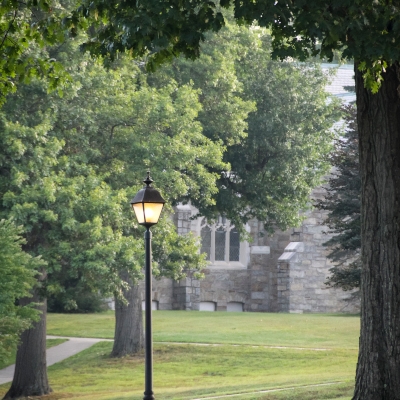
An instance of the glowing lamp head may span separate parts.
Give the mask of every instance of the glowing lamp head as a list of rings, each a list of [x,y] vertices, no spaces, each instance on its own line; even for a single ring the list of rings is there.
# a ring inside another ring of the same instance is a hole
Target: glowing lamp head
[[[139,224],[149,227],[153,225],[158,223],[159,218],[165,202],[161,195],[155,188],[151,187],[151,184],[153,181],[150,176],[150,172],[148,170],[147,174],[147,178],[143,182],[147,185],[140,190],[130,202],[133,209],[137,218]]]

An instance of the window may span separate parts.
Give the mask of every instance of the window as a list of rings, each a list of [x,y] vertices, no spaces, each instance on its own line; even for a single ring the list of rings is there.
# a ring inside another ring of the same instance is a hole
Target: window
[[[208,226],[204,226],[201,231],[201,253],[206,253],[206,259],[210,261],[211,253],[211,240],[212,242],[211,235],[211,228]]]
[[[230,225],[229,221],[223,217],[219,217],[215,224],[208,224],[204,218],[201,225],[201,252],[206,254],[206,259],[210,261],[211,264],[225,265],[229,263],[237,263],[241,262],[241,246],[239,233],[234,225]]]
[[[222,226],[215,230],[215,253],[214,253],[216,262],[217,261],[225,261],[225,257],[226,239],[226,233],[225,228]]]
[[[239,261],[240,255],[240,245],[239,234],[235,227],[230,232],[230,238],[229,245],[230,243],[229,250],[229,260],[232,261]]]
[[[216,306],[215,302],[203,301],[205,302],[200,302],[199,309],[199,311],[207,311],[214,312],[216,310]]]
[[[228,303],[227,304],[227,311],[230,312],[243,312],[243,303],[241,302],[230,302]]]

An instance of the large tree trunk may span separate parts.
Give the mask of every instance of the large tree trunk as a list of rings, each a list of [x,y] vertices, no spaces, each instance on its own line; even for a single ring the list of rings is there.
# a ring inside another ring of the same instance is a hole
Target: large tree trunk
[[[33,327],[23,332],[21,336],[21,342],[18,348],[17,352],[15,369],[12,384],[4,399],[13,399],[21,397],[36,396],[40,396],[48,394],[52,391],[49,385],[47,376],[46,355],[46,322],[47,300],[40,298],[39,294],[35,292],[32,298],[24,298],[20,300],[20,305],[26,305],[32,302],[41,304],[35,307],[41,311],[40,320],[33,325]]]
[[[141,293],[138,285],[133,284],[127,272],[121,273],[121,278],[130,285],[130,290],[123,290],[123,294],[128,303],[126,304],[116,298],[115,305],[115,312],[116,320],[113,351],[112,349],[111,357],[121,357],[138,353],[144,346],[143,326]]]
[[[377,94],[372,94],[363,88],[362,75],[356,70],[357,114],[360,140],[360,164],[362,180],[362,220],[361,224],[362,250],[362,267],[361,292],[362,299],[360,344],[355,387],[354,400],[400,400],[400,130],[399,65],[397,64],[386,69],[382,86]]]

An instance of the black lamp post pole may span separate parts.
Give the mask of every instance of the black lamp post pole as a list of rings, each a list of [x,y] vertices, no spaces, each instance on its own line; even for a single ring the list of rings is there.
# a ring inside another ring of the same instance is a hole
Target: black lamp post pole
[[[143,400],[155,400],[152,388],[153,362],[152,337],[152,276],[151,253],[151,242],[152,234],[149,227],[147,227],[144,235],[145,241],[145,391]]]
[[[143,400],[154,400],[154,396],[152,388],[153,362],[152,337],[152,277],[151,254],[151,239],[152,235],[150,230],[150,226],[157,224],[159,218],[165,201],[157,190],[150,185],[153,183],[148,170],[147,177],[143,182],[147,185],[143,188],[134,196],[130,203],[136,215],[139,224],[145,226],[146,230],[144,235],[145,243],[145,390]]]

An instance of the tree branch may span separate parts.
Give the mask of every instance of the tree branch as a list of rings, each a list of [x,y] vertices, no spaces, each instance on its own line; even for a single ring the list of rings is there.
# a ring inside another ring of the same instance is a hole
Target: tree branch
[[[4,44],[4,43],[7,38],[8,34],[10,30],[10,27],[14,22],[16,18],[17,14],[18,11],[16,9],[14,12],[14,16],[12,21],[11,21],[7,30],[0,45],[0,49]]]

